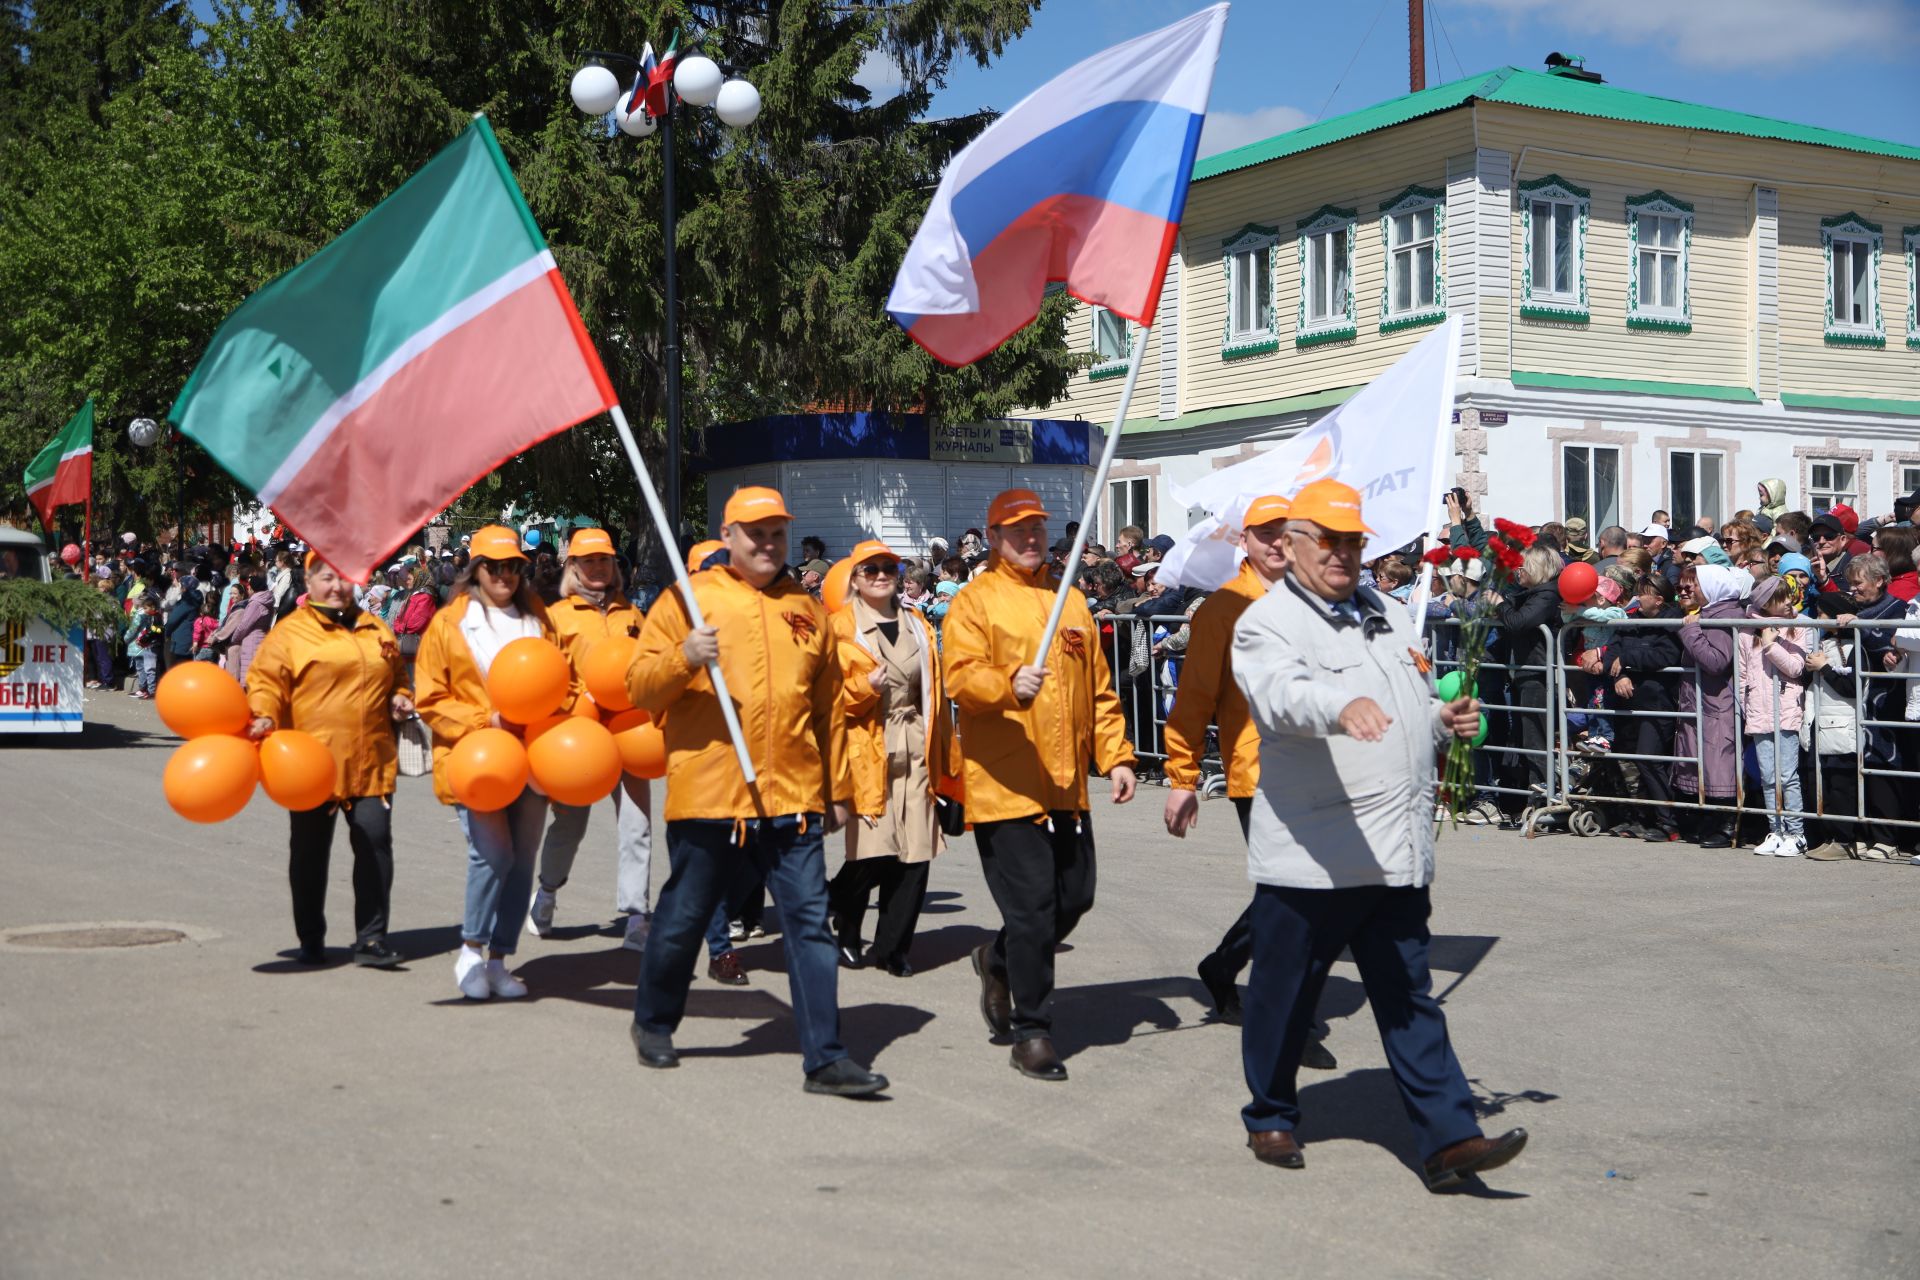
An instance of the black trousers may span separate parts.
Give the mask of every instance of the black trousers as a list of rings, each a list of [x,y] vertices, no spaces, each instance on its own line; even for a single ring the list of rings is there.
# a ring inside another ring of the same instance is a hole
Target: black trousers
[[[1664,761],[1638,761],[1638,772],[1641,798],[1660,803],[1653,805],[1628,807],[1631,821],[1663,831],[1677,830],[1675,811],[1669,807],[1673,799],[1670,777],[1671,764]],[[1626,721],[1626,730],[1622,735],[1630,744],[1629,754],[1669,757],[1672,751],[1674,721],[1663,717],[1629,716]]]
[[[875,887],[879,889],[878,914],[870,959],[883,964],[908,960],[927,886],[932,862],[906,863],[893,855],[847,860],[829,883],[829,905],[838,925],[838,944],[859,954],[867,903]]]
[[[1856,789],[1859,769],[1856,756],[1819,757],[1824,775],[1821,798],[1826,812],[1835,816],[1877,818],[1897,818],[1901,816],[1901,799],[1893,779],[1883,775],[1868,774],[1865,779],[1866,814],[1858,813]],[[1901,843],[1901,829],[1884,823],[1868,821],[1864,823],[1829,823],[1830,838],[1857,844],[1880,843],[1896,847]],[[1815,794],[1803,784],[1803,805],[1810,809],[1814,806]],[[1868,768],[1884,769],[1889,766],[1876,764]]]
[[[345,810],[354,861],[352,879],[355,898],[356,942],[363,944],[383,938],[388,928],[393,866],[390,803],[383,797],[355,797],[336,806],[329,804],[315,809],[291,813],[289,873],[296,935],[303,946],[321,947],[326,933],[325,904],[331,847],[337,811]]]
[[[1067,937],[1094,902],[1096,879],[1094,840],[1089,815],[1055,810],[1042,819],[1024,818],[976,824],[974,828],[984,875],[1004,922],[990,951],[994,968],[1006,977],[1013,1003],[1012,1032],[1017,1040],[1051,1035],[1056,946]]]
[[[1236,977],[1250,963],[1253,945],[1251,924],[1253,907],[1251,902],[1221,938],[1213,953],[1225,968],[1226,973]],[[1252,801],[1250,797],[1235,797],[1231,799],[1236,809],[1243,834],[1243,840],[1250,840],[1250,814]]]

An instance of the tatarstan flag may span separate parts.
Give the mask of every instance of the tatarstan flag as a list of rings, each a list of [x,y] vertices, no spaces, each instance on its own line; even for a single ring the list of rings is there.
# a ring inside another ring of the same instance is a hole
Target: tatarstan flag
[[[27,493],[43,524],[50,532],[54,529],[53,516],[56,507],[71,504],[90,504],[94,415],[94,402],[90,399],[35,457],[25,470],[23,478]]]
[[[331,245],[252,295],[224,322],[170,412],[170,418],[342,573],[360,582],[410,534],[487,472],[539,441],[612,406],[616,398],[554,261],[485,118],[474,124]]]

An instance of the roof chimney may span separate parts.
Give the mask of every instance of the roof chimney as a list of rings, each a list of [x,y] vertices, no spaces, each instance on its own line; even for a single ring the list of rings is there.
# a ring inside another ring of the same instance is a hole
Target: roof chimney
[[[1603,77],[1598,73],[1585,69],[1583,55],[1552,52],[1544,59],[1548,73],[1566,78],[1579,80],[1590,83],[1604,83]]]

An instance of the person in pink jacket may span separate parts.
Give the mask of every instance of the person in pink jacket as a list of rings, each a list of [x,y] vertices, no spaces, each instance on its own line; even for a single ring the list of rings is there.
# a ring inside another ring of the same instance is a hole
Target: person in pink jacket
[[[1754,746],[1771,821],[1771,833],[1753,851],[1761,856],[1798,857],[1806,851],[1799,774],[1800,740],[1808,675],[1805,659],[1818,642],[1812,628],[1772,625],[1739,633],[1739,697],[1745,733]],[[1757,583],[1749,599],[1749,617],[1784,621],[1795,617],[1793,594],[1784,578],[1774,576]]]

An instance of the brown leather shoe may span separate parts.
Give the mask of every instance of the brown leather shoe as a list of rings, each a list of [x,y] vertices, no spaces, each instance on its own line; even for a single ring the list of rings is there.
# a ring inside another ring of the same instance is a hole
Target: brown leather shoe
[[[1293,1133],[1287,1130],[1249,1132],[1247,1144],[1259,1161],[1284,1168],[1299,1169],[1304,1167],[1304,1155]]]
[[[1010,1053],[1010,1064],[1024,1076],[1045,1081],[1064,1081],[1069,1077],[1049,1038],[1043,1036],[1023,1039],[1015,1043]]]
[[[1524,1128],[1515,1128],[1495,1138],[1481,1136],[1462,1140],[1446,1147],[1424,1163],[1424,1174],[1429,1191],[1447,1190],[1459,1186],[1470,1176],[1502,1166],[1518,1155],[1527,1143],[1528,1135]]]
[[[991,957],[992,942],[979,944],[971,953],[972,968],[981,981],[980,1009],[992,1035],[1004,1036],[1011,1033],[1011,996],[1005,977],[994,970]]]
[[[710,979],[728,985],[749,985],[749,980],[741,965],[738,953],[731,949],[710,960],[707,972]]]

